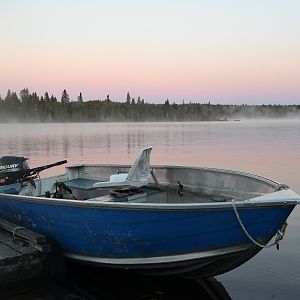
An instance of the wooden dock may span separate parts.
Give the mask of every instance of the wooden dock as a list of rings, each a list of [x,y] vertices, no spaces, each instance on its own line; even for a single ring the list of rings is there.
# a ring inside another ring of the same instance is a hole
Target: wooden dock
[[[45,237],[27,229],[2,219],[0,219],[0,287],[7,286],[11,284],[14,284],[23,280],[29,279],[47,272],[47,256],[51,249],[50,245],[47,242]]]

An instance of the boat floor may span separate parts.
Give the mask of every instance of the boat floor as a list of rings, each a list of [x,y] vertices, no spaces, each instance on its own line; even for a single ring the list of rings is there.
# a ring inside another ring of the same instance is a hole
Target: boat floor
[[[104,202],[132,202],[155,203],[195,203],[218,202],[230,201],[233,198],[226,195],[216,195],[200,193],[192,193],[184,190],[174,188],[168,186],[158,185],[149,185],[138,188],[130,187],[114,187],[101,189],[92,187],[94,183],[99,182],[96,180],[80,178],[76,179],[72,179],[64,182],[67,187],[71,189],[76,197],[80,199],[85,200]]]

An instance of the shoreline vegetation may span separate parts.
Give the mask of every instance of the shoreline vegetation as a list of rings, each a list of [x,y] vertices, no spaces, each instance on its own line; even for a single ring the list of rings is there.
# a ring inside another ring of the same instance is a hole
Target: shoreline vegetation
[[[105,100],[89,100],[83,101],[82,92],[75,101],[71,101],[69,96],[66,90],[63,91],[60,101],[54,96],[49,96],[48,92],[39,97],[36,92],[30,93],[26,87],[25,89],[21,90],[18,97],[16,92],[8,91],[4,99],[0,98],[0,123],[15,122],[25,123],[30,122],[42,123],[61,122],[131,122],[174,121],[178,122],[183,121],[224,121],[231,120],[238,121],[242,118],[282,118],[293,117],[300,118],[300,105],[250,105],[244,104],[240,105],[226,104],[196,103],[191,102],[187,103],[183,100],[181,104],[171,103],[168,99],[162,104],[147,103],[139,97],[136,99],[131,97],[128,91],[124,102],[112,101],[108,94]]]

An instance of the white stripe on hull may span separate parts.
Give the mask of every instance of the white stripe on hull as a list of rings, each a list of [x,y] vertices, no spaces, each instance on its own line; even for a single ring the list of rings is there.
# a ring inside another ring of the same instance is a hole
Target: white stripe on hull
[[[66,257],[80,261],[91,262],[102,264],[119,265],[135,265],[154,264],[169,263],[192,260],[197,259],[202,259],[219,256],[247,250],[254,246],[251,242],[250,244],[246,244],[235,246],[212,250],[199,252],[180,255],[164,256],[154,257],[132,258],[117,258],[97,257],[80,254],[76,254],[65,252],[62,254]]]

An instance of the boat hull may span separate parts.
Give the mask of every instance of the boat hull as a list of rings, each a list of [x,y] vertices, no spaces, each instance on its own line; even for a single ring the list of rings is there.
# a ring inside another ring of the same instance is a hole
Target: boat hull
[[[233,269],[249,259],[261,249],[253,245],[240,227],[232,207],[215,206],[211,208],[188,208],[148,207],[136,205],[131,207],[108,206],[93,204],[88,204],[82,201],[53,200],[44,198],[22,197],[0,194],[0,217],[19,224],[47,236],[50,240],[59,245],[64,255],[68,258],[82,262],[101,266],[123,268],[137,270],[144,273],[155,275],[181,274],[185,276],[202,277],[217,275]],[[267,243],[281,227],[293,209],[295,205],[265,205],[267,206],[239,207],[239,214],[251,236],[261,243]]]
[[[80,263],[96,267],[112,268],[132,270],[149,276],[173,276],[171,275],[182,276],[188,278],[200,278],[216,276],[229,271],[243,264],[251,258],[262,249],[252,244],[246,244],[238,247],[231,247],[217,250],[213,249],[201,252],[196,254],[200,258],[194,259],[190,258],[196,255],[193,253],[188,254],[181,260],[177,260],[173,261],[171,257],[167,257],[171,261],[162,263],[157,262],[157,257],[153,258],[154,263],[148,264],[150,263],[120,264],[115,263],[111,264],[103,263],[103,259],[99,259],[95,257],[84,257],[65,253],[66,258]]]

